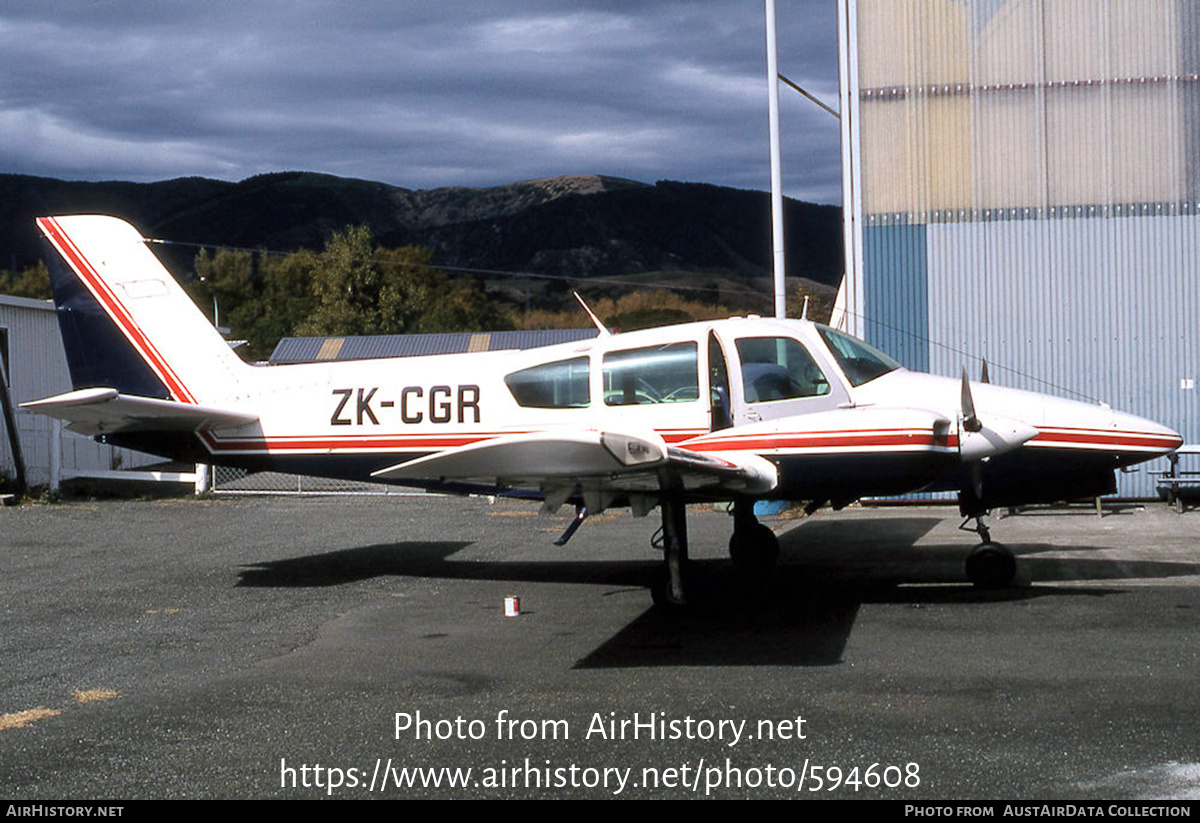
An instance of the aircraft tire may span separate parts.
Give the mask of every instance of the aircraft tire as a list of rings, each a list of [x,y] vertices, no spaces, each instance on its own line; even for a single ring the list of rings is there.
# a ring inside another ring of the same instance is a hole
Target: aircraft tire
[[[965,562],[965,569],[968,580],[978,588],[992,590],[1010,587],[1016,576],[1016,561],[1012,552],[999,543],[988,542],[979,545],[969,554]]]
[[[730,539],[729,548],[730,555],[735,567],[743,571],[763,571],[772,568],[777,562],[779,555],[779,540],[769,527],[757,522],[751,526],[741,529],[735,529]]]

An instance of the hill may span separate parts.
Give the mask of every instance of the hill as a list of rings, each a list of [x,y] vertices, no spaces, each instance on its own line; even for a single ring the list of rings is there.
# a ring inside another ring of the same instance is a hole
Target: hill
[[[182,243],[292,251],[301,248],[320,249],[332,231],[354,224],[367,224],[383,246],[422,245],[433,249],[437,265],[581,277],[619,277],[655,273],[673,279],[690,273],[737,280],[768,276],[771,257],[768,194],[703,184],[666,181],[650,184],[592,175],[535,180],[482,189],[455,187],[413,191],[381,183],[302,172],[260,175],[236,183],[190,177],[146,184],[123,182],[73,182],[17,175],[0,175],[0,267],[23,268],[41,256],[33,220],[37,215],[89,212],[109,213],[130,220],[144,235]],[[842,271],[839,207],[786,200],[789,275],[834,286]],[[158,246],[177,275],[188,276],[196,250],[193,245]]]

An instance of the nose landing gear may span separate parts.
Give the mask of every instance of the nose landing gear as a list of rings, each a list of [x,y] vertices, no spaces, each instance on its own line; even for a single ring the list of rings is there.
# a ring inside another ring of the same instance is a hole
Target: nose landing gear
[[[1006,588],[1012,585],[1016,577],[1016,560],[1011,551],[1001,544],[992,541],[989,530],[982,520],[984,515],[980,514],[973,517],[968,516],[960,526],[961,530],[977,532],[982,542],[971,551],[965,562],[965,572],[968,580],[978,588],[991,590]],[[965,524],[972,520],[976,521],[974,527],[969,527]]]

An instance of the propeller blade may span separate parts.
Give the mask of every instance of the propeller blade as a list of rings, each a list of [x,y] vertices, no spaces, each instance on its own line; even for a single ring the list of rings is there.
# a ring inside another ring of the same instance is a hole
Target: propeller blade
[[[988,366],[986,359],[982,359],[982,368],[980,382],[985,384],[990,383],[990,379],[989,375]]]
[[[963,429],[970,432],[979,432],[982,428],[982,424],[977,417],[971,393],[967,371],[964,365],[962,375],[961,402],[961,409],[963,418],[962,425]]]

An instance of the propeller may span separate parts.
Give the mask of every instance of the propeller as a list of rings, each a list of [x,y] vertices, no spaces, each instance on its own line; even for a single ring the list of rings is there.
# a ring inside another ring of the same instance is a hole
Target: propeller
[[[964,432],[977,433],[981,431],[983,426],[976,413],[972,396],[966,366],[962,371],[961,402],[962,422],[961,426]],[[984,457],[969,462],[970,476],[973,490],[976,500],[983,500],[983,488],[982,464]],[[962,450],[962,441],[966,439],[964,434],[960,439],[960,453],[965,454]]]
[[[961,396],[961,419],[959,435],[960,458],[969,465],[973,489],[977,499],[982,499],[982,463],[992,457],[1013,450],[1037,435],[1039,430],[1025,421],[989,413],[987,417],[988,425],[984,424],[977,412],[965,366],[962,373]]]
[[[962,373],[961,400],[962,420],[962,428],[970,432],[976,433],[982,431],[983,425],[976,414],[966,369],[964,365]]]

